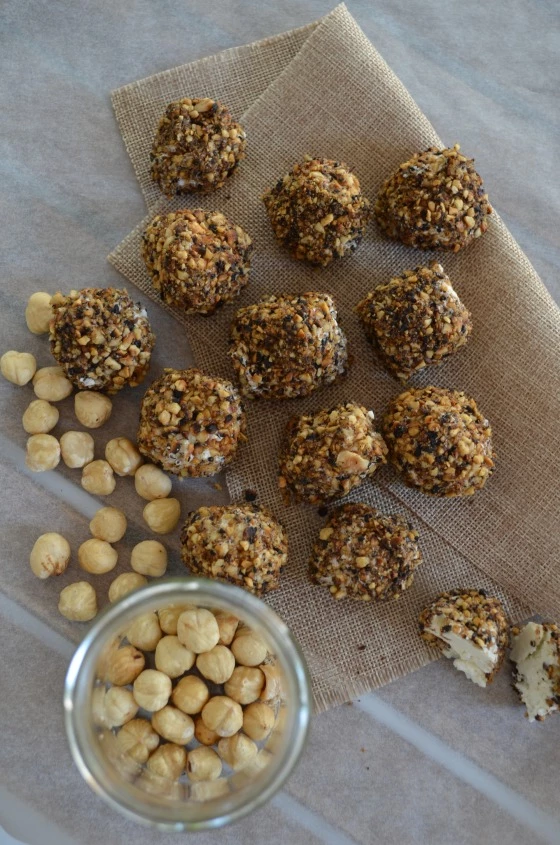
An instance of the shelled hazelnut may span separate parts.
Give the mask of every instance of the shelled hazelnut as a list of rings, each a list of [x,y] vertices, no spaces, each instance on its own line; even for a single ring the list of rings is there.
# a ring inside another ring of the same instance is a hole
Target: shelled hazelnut
[[[124,687],[114,686],[106,691],[103,703],[103,716],[105,724],[111,728],[121,726],[133,719],[138,711],[138,705],[133,696],[132,692]]]
[[[61,368],[57,366],[51,366],[38,369],[33,378],[33,385],[35,394],[37,398],[46,400],[50,402],[56,402],[61,401],[66,398],[72,393],[73,387],[71,383],[65,376]]]
[[[178,745],[185,745],[190,742],[194,735],[194,723],[192,718],[180,710],[170,705],[167,705],[154,713],[152,717],[152,726],[163,739]]]
[[[112,403],[109,397],[95,391],[80,391],[75,395],[74,404],[75,414],[79,422],[87,428],[94,429],[101,427],[110,417],[112,410]]]
[[[139,496],[149,501],[168,497],[172,487],[171,479],[159,468],[152,464],[144,464],[139,467],[134,475],[135,489]]]
[[[59,418],[59,410],[44,399],[36,399],[31,402],[22,417],[22,424],[25,431],[29,434],[44,434],[49,432],[57,425]]]
[[[105,451],[105,458],[110,464],[117,475],[122,477],[127,476],[133,476],[144,460],[133,442],[124,437],[118,437],[111,440],[106,444]]]
[[[167,534],[174,530],[180,518],[180,502],[175,498],[160,498],[149,502],[144,508],[143,513],[143,517],[149,527],[154,533],[161,534]]]
[[[214,730],[221,737],[226,737],[231,736],[241,729],[244,720],[242,708],[237,702],[227,696],[218,695],[211,698],[202,709],[201,714],[204,723],[210,730]]]
[[[187,763],[187,771],[190,780],[194,783],[204,781],[214,781],[218,779],[222,772],[222,761],[216,752],[209,747],[202,745],[189,752]]]
[[[157,614],[153,612],[149,612],[139,616],[131,623],[126,632],[126,637],[131,644],[144,651],[154,651],[162,636],[162,632],[158,620]]]
[[[44,292],[35,292],[29,299],[25,311],[25,318],[28,329],[34,334],[46,334],[49,330],[49,323],[53,316],[53,311],[50,303],[51,299],[51,294]]]
[[[167,562],[168,558],[166,549],[160,542],[153,540],[144,540],[133,547],[131,555],[131,566],[134,571],[143,575],[154,577],[159,577],[165,574],[167,567]]]
[[[40,472],[54,469],[59,464],[61,452],[59,441],[53,436],[49,434],[38,434],[29,436],[26,446],[26,464],[29,469],[35,472]]]
[[[118,552],[106,541],[93,538],[82,543],[78,550],[78,560],[80,567],[89,573],[98,575],[107,573],[115,568],[118,558]]]
[[[260,668],[240,666],[236,666],[230,678],[224,685],[224,690],[227,695],[239,704],[246,705],[251,703],[259,698],[265,684],[265,678],[263,673]]]
[[[168,781],[173,781],[179,778],[185,768],[187,760],[187,754],[184,748],[178,745],[171,743],[167,743],[158,747],[149,757],[147,763],[147,769],[152,773],[160,776]]]
[[[158,711],[165,707],[171,694],[172,686],[170,678],[162,672],[150,669],[144,669],[135,680],[133,686],[133,693],[134,699],[140,708],[153,712]]]
[[[199,654],[196,660],[196,667],[203,677],[215,684],[224,684],[230,679],[235,667],[235,659],[230,649],[225,646],[218,644],[209,651]]]
[[[130,645],[124,646],[111,650],[105,661],[103,676],[105,680],[114,685],[119,686],[126,686],[133,683],[145,667],[145,658],[141,651]]]
[[[236,636],[231,645],[231,649],[238,664],[246,666],[257,666],[263,662],[267,655],[267,648],[264,642],[252,631],[248,629],[242,629]]]
[[[31,353],[21,352],[10,350],[2,355],[0,359],[0,372],[7,380],[16,385],[23,386],[29,382],[35,374],[37,367],[35,358]]]
[[[119,509],[112,507],[103,507],[98,510],[89,524],[89,529],[94,538],[112,543],[117,542],[123,538],[125,534],[127,526],[127,520],[125,514]]]
[[[177,635],[182,644],[197,654],[208,651],[218,644],[219,636],[219,630],[217,621],[211,611],[201,608],[193,608],[185,611],[179,616],[177,623]]]
[[[93,461],[94,457],[94,441],[91,435],[86,432],[74,431],[68,431],[63,434],[60,439],[60,445],[62,458],[65,464],[70,468],[82,468]]]
[[[67,586],[61,591],[59,599],[58,608],[60,613],[69,620],[82,622],[92,620],[97,613],[97,598],[95,590],[88,582],[82,581],[75,582]]]
[[[179,677],[193,667],[195,660],[195,654],[184,646],[176,636],[168,635],[159,640],[155,650],[155,664],[157,669],[163,672],[173,679]]]
[[[197,741],[206,746],[211,746],[217,743],[220,738],[218,734],[206,727],[201,716],[198,716],[195,721],[195,725],[194,734]]]
[[[147,719],[139,718],[133,719],[122,726],[116,736],[117,746],[121,751],[137,763],[142,764],[147,762],[151,752],[155,750],[159,744],[160,738]]]
[[[274,710],[267,704],[263,702],[255,702],[248,705],[243,714],[243,730],[247,736],[254,740],[259,741],[265,739],[269,734],[274,726],[275,720]]]
[[[117,576],[112,582],[109,588],[108,594],[109,602],[114,603],[122,598],[129,593],[138,588],[144,586],[148,583],[147,578],[135,572],[125,572]]]
[[[209,690],[205,683],[199,678],[193,675],[189,675],[180,679],[173,691],[171,698],[174,705],[182,711],[190,715],[199,714],[209,698]]]
[[[242,733],[238,733],[233,736],[220,739],[218,743],[218,753],[225,763],[235,771],[239,771],[252,762],[257,755],[258,751],[258,746],[249,737]]]
[[[31,552],[30,559],[30,564],[32,572],[40,579],[46,579],[52,575],[56,576],[62,574],[66,569],[69,563],[71,554],[70,546],[67,540],[60,534],[53,532],[49,532],[40,536],[36,541]]]
[[[116,484],[112,468],[105,460],[96,460],[84,466],[81,481],[82,486],[85,490],[93,495],[109,495],[114,491]]]

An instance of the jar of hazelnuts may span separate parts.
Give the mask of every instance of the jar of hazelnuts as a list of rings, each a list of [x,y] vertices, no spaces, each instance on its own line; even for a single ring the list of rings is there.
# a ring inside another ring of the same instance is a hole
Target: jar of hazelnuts
[[[66,728],[72,755],[83,777],[106,802],[129,817],[161,829],[193,831],[220,826],[244,816],[264,803],[279,789],[294,768],[303,750],[310,717],[310,680],[300,649],[284,622],[262,600],[230,584],[196,578],[173,578],[148,585],[131,593],[99,615],[73,657],[65,681],[64,703]]]

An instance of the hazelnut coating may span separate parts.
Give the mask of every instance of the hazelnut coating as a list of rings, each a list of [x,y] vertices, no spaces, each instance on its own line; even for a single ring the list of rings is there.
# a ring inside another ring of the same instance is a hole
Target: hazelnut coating
[[[61,451],[59,442],[54,436],[47,434],[38,434],[29,436],[26,446],[26,464],[29,469],[35,472],[49,471],[55,468],[59,464]]]
[[[191,717],[174,707],[168,705],[153,714],[152,719],[152,726],[163,739],[181,746],[190,742],[194,735],[194,723]]]
[[[145,586],[148,582],[144,576],[134,572],[124,572],[117,576],[112,582],[109,588],[108,594],[109,602],[114,603],[141,586]]]
[[[95,460],[88,464],[83,468],[81,482],[82,486],[85,490],[93,495],[109,495],[114,491],[116,484],[112,468],[105,460]]]
[[[128,439],[124,437],[118,437],[111,440],[106,444],[105,451],[105,457],[112,467],[115,473],[119,476],[129,476],[134,475],[143,461],[142,457],[133,443]]]
[[[118,553],[108,542],[93,538],[82,543],[78,550],[78,561],[81,568],[92,574],[103,574],[112,570],[116,566],[118,558]]]
[[[217,100],[209,98],[186,97],[169,104],[159,123],[150,156],[152,178],[167,196],[195,192],[208,193],[222,186],[244,155],[246,135],[241,125],[234,120],[227,106]]]
[[[162,672],[150,669],[144,669],[135,680],[133,686],[133,691],[134,699],[140,708],[153,712],[158,711],[165,707],[171,695],[172,690],[172,686],[170,678]]]
[[[161,534],[167,534],[174,530],[180,518],[180,504],[178,500],[174,498],[166,498],[164,499],[157,499],[150,502],[144,507],[143,513],[143,517],[148,526],[154,533]]]
[[[457,143],[453,148],[440,149],[433,147],[415,155],[399,166],[398,170],[385,182],[378,196],[374,212],[378,224],[387,236],[408,245],[423,249],[444,249],[456,252],[484,233],[488,226],[487,217],[492,211],[481,178],[473,166],[474,160],[462,155]]]
[[[249,737],[242,733],[238,733],[233,736],[220,739],[218,743],[218,753],[225,763],[231,767],[234,771],[238,771],[242,769],[254,760],[258,752],[258,747]]]
[[[243,714],[243,731],[250,738],[256,741],[260,741],[266,738],[270,733],[275,723],[275,716],[274,711],[271,706],[263,702],[255,702],[248,705]]]
[[[51,304],[51,294],[44,292],[35,292],[29,299],[25,311],[25,318],[28,329],[34,334],[43,334],[49,332],[49,325],[53,315]]]
[[[140,718],[133,719],[122,726],[116,736],[117,745],[120,751],[139,764],[146,763],[151,752],[155,750],[159,744],[159,736],[146,719]]]
[[[228,681],[232,674],[235,667],[235,659],[231,651],[225,646],[218,644],[214,648],[207,652],[200,654],[196,660],[196,666],[200,673],[208,680],[216,684],[223,684]]]
[[[243,712],[241,706],[231,698],[222,695],[218,695],[211,698],[203,707],[201,714],[204,723],[209,729],[214,731],[221,737],[228,737],[233,735],[242,728],[243,720]]]
[[[210,731],[206,726],[200,716],[195,719],[195,729],[194,733],[195,737],[202,745],[211,746],[217,743],[220,738],[218,734],[214,731]]]
[[[171,479],[160,469],[152,464],[144,464],[137,469],[134,476],[135,488],[139,496],[149,501],[168,497],[172,487]]]
[[[53,575],[60,575],[65,571],[70,561],[71,551],[68,541],[60,534],[54,532],[50,532],[40,536],[36,541],[31,552],[30,559],[30,564],[32,572],[40,579],[45,579]]]
[[[163,545],[157,541],[151,540],[140,541],[132,550],[131,555],[131,566],[134,571],[143,575],[154,577],[159,577],[166,573],[167,565],[167,551]]]
[[[265,681],[265,677],[260,668],[241,666],[236,666],[232,673],[231,677],[225,682],[224,689],[226,695],[242,705],[247,705],[258,699],[264,687]]]
[[[144,670],[145,664],[145,659],[143,653],[132,645],[126,645],[119,648],[111,649],[105,661],[103,674],[105,680],[114,685],[121,686],[126,686],[133,683],[140,673]]]
[[[233,460],[239,442],[244,439],[245,417],[237,391],[230,382],[210,377],[195,369],[181,370],[167,369],[162,376],[153,383],[146,393],[142,402],[139,428],[137,437],[138,447],[141,453],[168,472],[183,476],[208,476],[218,473]]]
[[[53,318],[50,325],[51,352],[70,380],[81,389],[95,389],[114,394],[127,385],[134,387],[142,381],[146,373],[155,339],[150,327],[145,310],[131,300],[126,291],[113,288],[89,288],[72,292],[66,297],[59,293],[52,297]]]
[[[252,667],[257,666],[263,662],[267,655],[268,651],[266,644],[259,636],[249,629],[243,628],[238,632],[231,645],[231,649],[238,664],[245,666]]]
[[[98,510],[89,524],[89,530],[94,537],[100,540],[104,540],[110,543],[117,542],[122,539],[125,534],[127,526],[127,522],[125,514],[119,509],[112,507],[104,507]]]
[[[106,691],[103,702],[103,712],[104,722],[109,728],[121,726],[133,719],[138,711],[138,705],[133,696],[132,692],[124,687],[114,686]]]
[[[179,617],[177,623],[177,637],[184,646],[196,654],[209,651],[218,644],[219,636],[219,628],[214,616],[210,611],[203,608],[192,608],[184,611]]]
[[[36,397],[51,402],[57,402],[62,400],[69,396],[72,392],[72,383],[68,380],[60,367],[55,366],[40,368],[33,377],[33,386]]]
[[[95,590],[88,582],[82,581],[70,584],[63,589],[60,594],[58,606],[59,611],[63,616],[72,621],[90,621],[97,613],[97,598]]]
[[[147,651],[154,651],[162,636],[162,632],[158,620],[157,613],[149,612],[139,616],[131,623],[126,632],[126,636],[130,643],[140,649]]]
[[[45,400],[37,399],[31,402],[22,417],[22,424],[25,431],[29,434],[40,434],[49,432],[57,425],[59,418],[59,412],[57,408]]]
[[[36,362],[35,358],[31,353],[19,352],[11,350],[3,354],[0,359],[0,371],[5,378],[12,383],[21,386],[27,384],[33,377],[36,371]]]
[[[235,298],[247,283],[250,266],[251,240],[241,227],[234,225],[220,212],[207,212],[202,209],[184,209],[176,212],[156,215],[144,233],[142,254],[154,287],[164,302],[186,313],[212,314],[218,306]]]
[[[69,468],[82,468],[93,461],[94,457],[94,441],[91,435],[85,432],[77,431],[68,431],[63,434],[60,439],[61,454],[64,462]]]
[[[483,488],[494,468],[491,426],[479,410],[474,400],[461,391],[430,386],[425,388],[409,389],[391,402],[383,420],[383,431],[392,463],[401,473],[406,484],[431,495],[449,497],[471,495]]]
[[[192,668],[195,662],[195,654],[182,645],[177,636],[171,635],[162,637],[157,645],[155,652],[155,667],[173,679],[179,677]]]
[[[209,698],[209,693],[207,685],[199,678],[193,675],[189,675],[180,679],[173,690],[172,697],[172,701],[175,706],[185,713],[192,715],[200,713]]]
[[[74,406],[75,414],[79,422],[87,428],[94,429],[101,427],[110,417],[112,410],[112,402],[109,397],[95,391],[79,391],[74,398]]]
[[[304,162],[296,164],[293,169],[264,194],[263,199],[275,236],[291,250],[294,257],[317,265],[328,266],[332,261],[354,251],[361,240],[371,215],[369,201],[363,197],[358,179],[343,162],[307,157]]]
[[[222,770],[222,761],[216,752],[210,748],[202,745],[189,752],[187,763],[187,772],[191,782],[213,781],[220,777]]]
[[[148,771],[154,774],[171,781],[176,780],[183,772],[185,768],[187,757],[185,749],[172,743],[167,743],[158,747],[150,756],[147,762]]]

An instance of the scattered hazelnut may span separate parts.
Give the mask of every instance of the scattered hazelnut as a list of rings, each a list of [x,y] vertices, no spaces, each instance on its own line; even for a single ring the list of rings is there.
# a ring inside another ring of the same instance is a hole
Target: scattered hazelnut
[[[109,397],[94,391],[80,391],[75,396],[74,404],[75,414],[79,422],[87,428],[94,429],[101,427],[110,417],[112,409],[112,403]]]
[[[12,383],[21,386],[26,384],[33,378],[37,367],[35,358],[31,353],[19,352],[11,350],[2,355],[0,359],[0,371],[5,378]]]
[[[172,701],[174,705],[182,711],[190,715],[198,714],[209,699],[209,692],[205,683],[199,678],[193,675],[189,675],[180,679],[173,691],[172,696]]]
[[[204,723],[210,730],[214,730],[221,737],[231,736],[241,729],[244,720],[241,706],[232,699],[226,696],[219,695],[211,698],[202,709],[201,714]]]
[[[194,723],[191,717],[180,710],[174,707],[168,705],[153,714],[152,719],[152,726],[163,739],[176,744],[184,746],[194,737]]]
[[[211,746],[215,744],[220,738],[218,734],[214,731],[212,731],[206,727],[200,715],[195,721],[195,726],[194,733],[195,737],[202,745]]]
[[[29,330],[34,334],[43,334],[48,332],[50,320],[52,319],[53,313],[50,303],[51,295],[45,292],[38,292],[31,295],[28,301],[25,311],[25,319]]]
[[[146,710],[154,712],[160,710],[166,706],[172,691],[172,686],[171,681],[168,676],[159,671],[150,669],[144,669],[135,680],[133,686],[133,696],[138,706]]]
[[[183,645],[176,636],[168,635],[159,640],[155,652],[155,664],[157,669],[163,672],[173,679],[182,675],[194,665],[195,659],[195,654]]]
[[[259,669],[264,673],[265,681],[265,685],[260,695],[260,698],[265,701],[272,700],[282,695],[282,678],[281,673],[277,665],[273,664],[262,664]]]
[[[91,435],[85,432],[75,431],[68,431],[61,436],[60,443],[62,458],[65,464],[71,468],[82,468],[93,461],[94,455],[94,441]]]
[[[222,770],[222,761],[216,752],[210,748],[202,745],[189,752],[187,763],[187,772],[191,782],[214,781],[220,777]]]
[[[243,731],[252,739],[258,741],[265,739],[273,728],[275,723],[275,717],[274,710],[267,704],[263,702],[255,702],[247,706],[243,714]]]
[[[179,617],[183,612],[191,607],[190,605],[172,605],[158,610],[158,615],[161,628],[167,634],[176,635],[177,631],[177,621]]]
[[[119,648],[111,649],[104,662],[103,673],[103,679],[117,686],[125,686],[133,683],[140,673],[144,670],[145,660],[143,653],[131,645],[126,645]]]
[[[108,542],[97,539],[89,539],[80,545],[78,552],[78,560],[80,567],[90,574],[104,574],[112,570],[116,566],[118,558],[118,553]]]
[[[131,566],[134,571],[141,574],[153,577],[159,577],[165,574],[167,567],[167,550],[162,544],[154,540],[144,540],[133,547],[131,555]]]
[[[49,432],[57,425],[59,418],[59,412],[57,408],[45,400],[37,399],[32,401],[24,413],[22,419],[22,424],[25,431],[29,434],[40,434]]]
[[[67,586],[61,591],[58,604],[59,611],[63,616],[72,621],[90,621],[97,613],[97,597],[94,588],[87,582],[86,581],[75,582]]]
[[[192,783],[189,795],[190,799],[197,802],[206,802],[223,796],[229,793],[230,789],[227,781],[224,777],[214,781],[204,781]]]
[[[94,538],[112,543],[117,542],[122,539],[126,531],[127,525],[127,520],[125,514],[119,509],[112,507],[103,507],[98,510],[89,524],[89,529]]]
[[[73,387],[71,383],[65,376],[61,368],[57,366],[52,366],[38,369],[33,378],[33,385],[35,394],[39,399],[43,399],[52,402],[57,402],[63,400],[72,393]]]
[[[32,572],[40,579],[45,579],[52,575],[60,575],[65,571],[69,563],[71,552],[69,542],[61,535],[54,532],[50,532],[42,535],[36,540],[30,555],[30,564]]]
[[[152,464],[144,464],[138,468],[134,476],[135,488],[139,496],[149,501],[168,497],[172,487],[171,479],[160,469]]]
[[[88,492],[94,495],[109,495],[114,491],[116,484],[112,468],[105,460],[95,460],[85,466],[83,469],[81,481],[82,487]]]
[[[267,648],[265,644],[254,632],[247,628],[243,628],[234,639],[231,648],[237,662],[238,663],[245,666],[257,666],[263,662],[267,655]]]
[[[110,603],[114,603],[136,589],[149,583],[145,577],[134,572],[125,572],[117,576],[112,582],[109,588],[108,595]]]
[[[129,642],[136,647],[145,651],[154,651],[162,636],[162,634],[156,613],[150,612],[139,616],[131,623],[126,632],[126,636]]]
[[[109,689],[105,692],[103,711],[105,724],[111,728],[121,726],[133,719],[138,710],[138,706],[133,696],[132,692],[124,687],[114,686]]]
[[[159,736],[153,729],[149,721],[139,717],[128,722],[121,728],[116,736],[116,740],[120,751],[128,756],[136,762],[140,764],[146,763],[151,752],[155,750],[159,744]]]
[[[235,659],[230,649],[223,645],[218,645],[209,651],[198,655],[196,662],[196,666],[200,673],[207,679],[216,684],[224,684],[231,676],[235,667]]]
[[[219,632],[220,636],[219,643],[227,646],[230,645],[235,635],[239,622],[238,618],[231,614],[225,611],[215,611],[214,615],[218,624]]]
[[[136,447],[130,440],[124,437],[118,437],[111,440],[106,444],[105,451],[105,457],[112,467],[115,473],[119,476],[133,476],[142,463],[143,459]]]
[[[53,436],[49,434],[36,434],[29,437],[27,441],[26,450],[26,464],[28,468],[35,472],[47,471],[55,468],[60,461],[60,445],[57,439]]]
[[[258,752],[258,746],[248,737],[242,733],[238,733],[233,736],[220,739],[218,743],[218,753],[227,765],[231,767],[234,771],[239,771],[254,760]]]
[[[148,526],[154,533],[163,534],[169,533],[175,529],[180,517],[180,504],[178,500],[174,498],[165,498],[151,501],[145,507],[143,511],[143,517]]]
[[[172,743],[168,743],[158,747],[150,756],[147,762],[147,767],[150,772],[163,778],[173,781],[179,778],[184,771],[187,759],[187,754],[184,748]]]
[[[182,644],[197,654],[209,651],[217,645],[219,638],[219,630],[217,622],[213,614],[208,610],[201,608],[193,608],[185,611],[180,615],[177,624],[177,635]]]
[[[260,668],[237,666],[234,670],[229,680],[225,683],[224,688],[225,693],[236,702],[243,705],[249,704],[258,699],[265,684],[265,678]]]

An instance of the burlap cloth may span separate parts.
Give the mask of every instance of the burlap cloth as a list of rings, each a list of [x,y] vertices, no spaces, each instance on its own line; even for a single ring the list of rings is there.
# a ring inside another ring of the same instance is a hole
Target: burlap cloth
[[[273,239],[260,196],[306,153],[343,160],[353,167],[367,196],[373,199],[385,178],[412,153],[442,141],[342,4],[316,24],[252,45],[228,51],[121,88],[113,94],[114,110],[151,214],[108,256],[112,264],[131,282],[157,301],[140,255],[140,234],[156,211],[198,206],[221,210],[250,233],[256,245],[250,282],[237,303],[208,318],[173,314],[188,335],[197,365],[210,374],[232,378],[226,353],[228,329],[235,308],[272,293],[326,290],[335,295],[354,359],[348,378],[305,399],[282,403],[247,403],[249,440],[226,475],[232,500],[242,500],[245,489],[257,490],[259,503],[269,507],[287,528],[290,541],[289,563],[280,589],[267,600],[289,623],[304,649],[312,673],[318,710],[381,685],[421,666],[435,656],[417,637],[418,610],[441,590],[455,586],[484,587],[505,600],[513,618],[526,617],[531,611],[560,616],[560,547],[558,494],[560,443],[559,314],[532,267],[496,213],[486,235],[458,254],[438,256],[473,316],[474,332],[466,348],[442,367],[416,378],[415,383],[461,388],[474,397],[492,424],[498,461],[496,471],[484,491],[466,500],[442,500],[426,497],[405,487],[390,468],[385,468],[349,498],[370,503],[386,513],[402,512],[417,526],[425,559],[412,588],[398,602],[379,604],[332,600],[327,591],[307,582],[307,559],[322,521],[313,506],[284,507],[277,488],[276,453],[287,417],[352,399],[382,414],[390,398],[401,392],[398,384],[380,368],[352,310],[355,305],[374,285],[434,257],[383,239],[373,224],[355,255],[320,271],[293,260]],[[193,196],[165,202],[149,178],[149,151],[158,120],[167,102],[185,95],[217,97],[229,104],[248,132],[247,158],[225,188],[208,197]],[[459,141],[448,126],[445,146]]]

